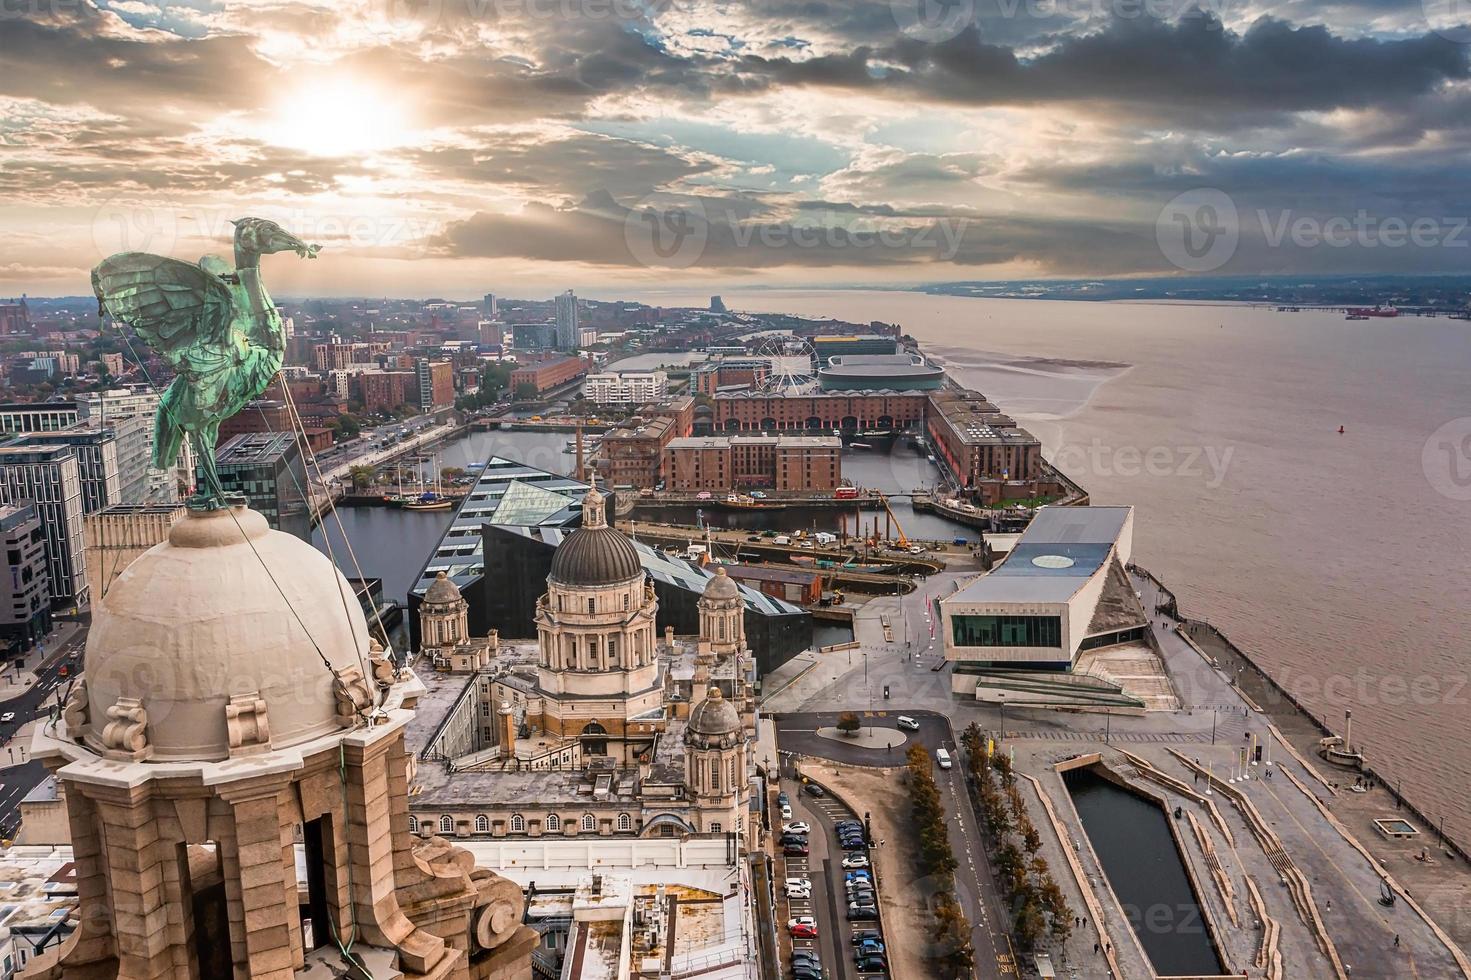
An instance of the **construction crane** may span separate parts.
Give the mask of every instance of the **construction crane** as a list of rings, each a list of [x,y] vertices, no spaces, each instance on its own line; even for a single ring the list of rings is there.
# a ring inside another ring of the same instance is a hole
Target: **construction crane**
[[[880,492],[879,497],[897,535],[896,543],[899,549],[904,550],[908,550],[911,545],[900,524],[889,505],[888,497]]]

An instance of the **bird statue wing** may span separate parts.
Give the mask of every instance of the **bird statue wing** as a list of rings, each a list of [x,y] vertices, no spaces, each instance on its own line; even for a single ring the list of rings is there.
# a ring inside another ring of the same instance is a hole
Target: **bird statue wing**
[[[152,349],[177,369],[186,364],[189,349],[200,343],[226,342],[232,320],[231,290],[219,276],[190,264],[162,256],[135,252],[126,252],[111,256],[92,270],[92,286],[102,308],[115,319],[130,325]]]

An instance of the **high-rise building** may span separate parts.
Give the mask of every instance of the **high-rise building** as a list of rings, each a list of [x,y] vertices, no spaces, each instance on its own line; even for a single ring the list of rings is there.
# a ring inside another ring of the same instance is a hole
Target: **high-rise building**
[[[75,449],[67,445],[22,445],[0,446],[0,503],[33,502],[46,535],[47,568],[53,607],[86,605],[90,597],[85,565],[85,547],[83,525],[82,483]]]
[[[83,513],[91,514],[122,502],[116,434],[113,429],[87,429],[80,424],[59,432],[31,434],[23,437],[20,444],[39,446],[70,446],[75,450],[82,491]]]
[[[223,494],[239,493],[244,496],[252,509],[264,515],[272,528],[290,533],[306,541],[311,541],[311,517],[306,496],[307,476],[299,441],[293,432],[258,432],[236,435],[216,451],[216,466]]]
[[[154,421],[162,395],[147,385],[132,385],[78,395],[76,403],[79,417],[92,427],[112,427],[117,432],[120,478],[122,486],[122,503],[167,503],[179,499],[179,487],[192,486],[194,465],[193,452],[188,440],[184,440],[177,463],[165,469],[152,468],[154,442]],[[141,461],[144,485],[138,483]]]
[[[418,358],[416,362],[419,407],[423,411],[427,412],[450,407],[454,405],[454,377],[453,364],[448,361],[433,361],[427,358]]]
[[[55,431],[63,429],[75,424],[79,417],[78,404],[71,402],[15,403],[0,405],[0,432],[12,434]]]
[[[0,304],[0,336],[19,334],[27,332],[29,328],[29,310],[24,296],[17,302],[13,302]]]
[[[483,298],[482,307],[482,312],[493,319],[498,313],[498,305],[496,296],[492,293],[486,293]]]
[[[0,545],[7,559],[6,570],[0,582],[0,639],[11,645],[12,654],[27,652],[51,630],[50,590],[46,556],[46,535],[34,504],[27,501],[16,505],[0,505]]]
[[[571,289],[555,297],[556,343],[557,350],[576,351],[579,339],[579,328],[577,299]]]

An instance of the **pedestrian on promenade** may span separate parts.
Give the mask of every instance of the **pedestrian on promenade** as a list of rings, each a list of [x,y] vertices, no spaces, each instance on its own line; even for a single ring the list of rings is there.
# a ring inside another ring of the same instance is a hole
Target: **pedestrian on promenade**
[[[1394,936],[1393,943],[1394,947],[1398,948],[1400,945],[1400,935],[1396,933]]]
[[[1099,945],[1096,941],[1094,944],[1094,951],[1095,955],[1099,953],[1100,949]]]
[[[1111,954],[1111,943],[1105,943],[1105,954]]]

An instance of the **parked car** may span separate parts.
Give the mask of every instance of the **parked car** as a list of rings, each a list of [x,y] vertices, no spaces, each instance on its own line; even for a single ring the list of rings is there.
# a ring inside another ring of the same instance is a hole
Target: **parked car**
[[[888,969],[886,959],[881,956],[868,956],[856,958],[856,968],[858,972],[863,973],[870,972],[887,973]]]
[[[919,723],[912,717],[900,715],[896,720],[897,727],[904,730],[913,731],[918,731],[920,727]]]
[[[785,791],[778,792],[777,801],[779,806],[786,807],[790,805],[790,799],[788,795]]]
[[[805,835],[809,834],[811,829],[809,824],[803,821],[795,821],[783,825],[782,830],[784,834],[798,834]]]
[[[803,965],[799,966],[794,966],[793,971],[794,980],[827,980],[826,976],[822,971],[820,966]]]
[[[782,803],[780,807],[780,815],[783,820],[790,820],[794,814],[789,804]]]
[[[772,538],[776,537],[778,532],[774,529],[767,528],[760,533],[763,538]]]
[[[844,857],[841,863],[843,868],[867,868],[869,865],[869,859],[866,855],[860,854],[849,854]]]
[[[785,844],[783,847],[783,854],[788,857],[799,856],[808,856],[810,852],[807,844]]]
[[[797,899],[812,899],[812,890],[810,885],[804,886],[790,885],[785,888],[785,896],[788,900]]]
[[[874,939],[870,939],[858,943],[856,951],[861,954],[868,955],[885,953],[885,946],[882,941]]]
[[[853,931],[851,938],[851,943],[856,946],[867,940],[873,939],[878,940],[882,940],[882,933],[876,929],[858,929]]]
[[[856,870],[845,873],[845,881],[872,881],[872,876],[870,871],[866,870]]]
[[[815,797],[822,797],[826,795],[825,791],[822,786],[814,783],[809,783],[804,786],[804,791],[809,795]]]
[[[712,499],[712,494],[708,491],[700,491],[696,496],[696,500],[708,500]]]
[[[849,921],[872,921],[877,919],[877,910],[870,906],[863,910],[854,911],[850,909],[846,916]]]
[[[848,909],[850,913],[867,911],[872,912],[876,912],[876,908],[872,902],[849,902]]]
[[[786,925],[790,929],[805,925],[816,925],[816,917],[808,915],[790,917]]]
[[[16,714],[13,712],[6,712],[2,715],[0,715],[0,723],[8,723],[13,722],[16,718]]]
[[[803,924],[790,929],[790,935],[794,938],[816,938],[818,934],[817,925],[809,925]]]
[[[800,964],[807,964],[820,969],[820,955],[814,950],[805,950],[799,949],[793,951],[792,958],[794,967]]]
[[[863,831],[863,826],[859,821],[851,819],[846,819],[835,822],[835,828],[838,832],[851,831]]]

